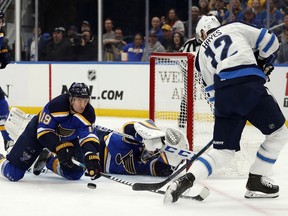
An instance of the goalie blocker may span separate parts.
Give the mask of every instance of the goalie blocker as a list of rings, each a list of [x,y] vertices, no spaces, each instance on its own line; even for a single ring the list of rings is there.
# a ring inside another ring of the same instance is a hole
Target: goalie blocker
[[[16,142],[16,141],[20,135],[24,130],[34,115],[27,114],[21,110],[15,107],[12,107],[9,114],[7,119],[5,123],[5,127],[11,138],[12,139]]]

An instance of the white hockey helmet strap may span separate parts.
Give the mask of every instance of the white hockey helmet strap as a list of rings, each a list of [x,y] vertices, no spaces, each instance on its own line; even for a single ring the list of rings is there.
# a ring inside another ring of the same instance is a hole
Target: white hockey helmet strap
[[[202,42],[205,40],[202,37],[202,32],[205,32],[206,36],[209,30],[219,27],[221,25],[217,18],[214,16],[207,16],[203,15],[199,21],[196,27],[196,38],[198,42]]]

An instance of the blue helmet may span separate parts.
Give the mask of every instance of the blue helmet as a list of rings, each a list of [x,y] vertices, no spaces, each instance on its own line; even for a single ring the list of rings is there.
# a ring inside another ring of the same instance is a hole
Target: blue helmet
[[[70,87],[68,91],[69,91],[70,96],[74,97],[85,98],[90,98],[90,93],[89,89],[87,85],[83,83],[78,83],[74,82]]]

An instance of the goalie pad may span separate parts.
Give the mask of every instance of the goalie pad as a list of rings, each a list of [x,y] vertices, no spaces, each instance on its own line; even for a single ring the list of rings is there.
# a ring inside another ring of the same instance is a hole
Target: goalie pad
[[[162,131],[158,128],[157,127],[152,120],[147,120],[143,122],[136,122],[134,123],[134,127],[138,134],[143,138],[143,142],[145,146],[145,148],[149,151],[154,151],[158,149],[161,149],[163,145],[162,140],[165,136],[165,132]]]
[[[24,130],[34,115],[27,114],[21,110],[15,107],[12,107],[9,114],[7,119],[5,123],[5,126],[6,130],[11,138],[12,139],[13,139],[15,143],[16,141],[21,134]]]

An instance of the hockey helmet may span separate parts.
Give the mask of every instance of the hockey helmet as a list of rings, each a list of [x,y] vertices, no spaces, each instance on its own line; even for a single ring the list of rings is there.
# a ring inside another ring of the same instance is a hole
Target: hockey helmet
[[[90,98],[90,93],[89,89],[87,85],[83,83],[77,83],[75,82],[70,86],[69,91],[70,96],[74,97],[83,98]]]
[[[217,18],[214,16],[207,16],[203,15],[199,21],[196,27],[196,38],[199,43],[203,42],[204,40],[202,36],[203,31],[207,36],[208,31],[215,28],[219,27],[221,25]]]

